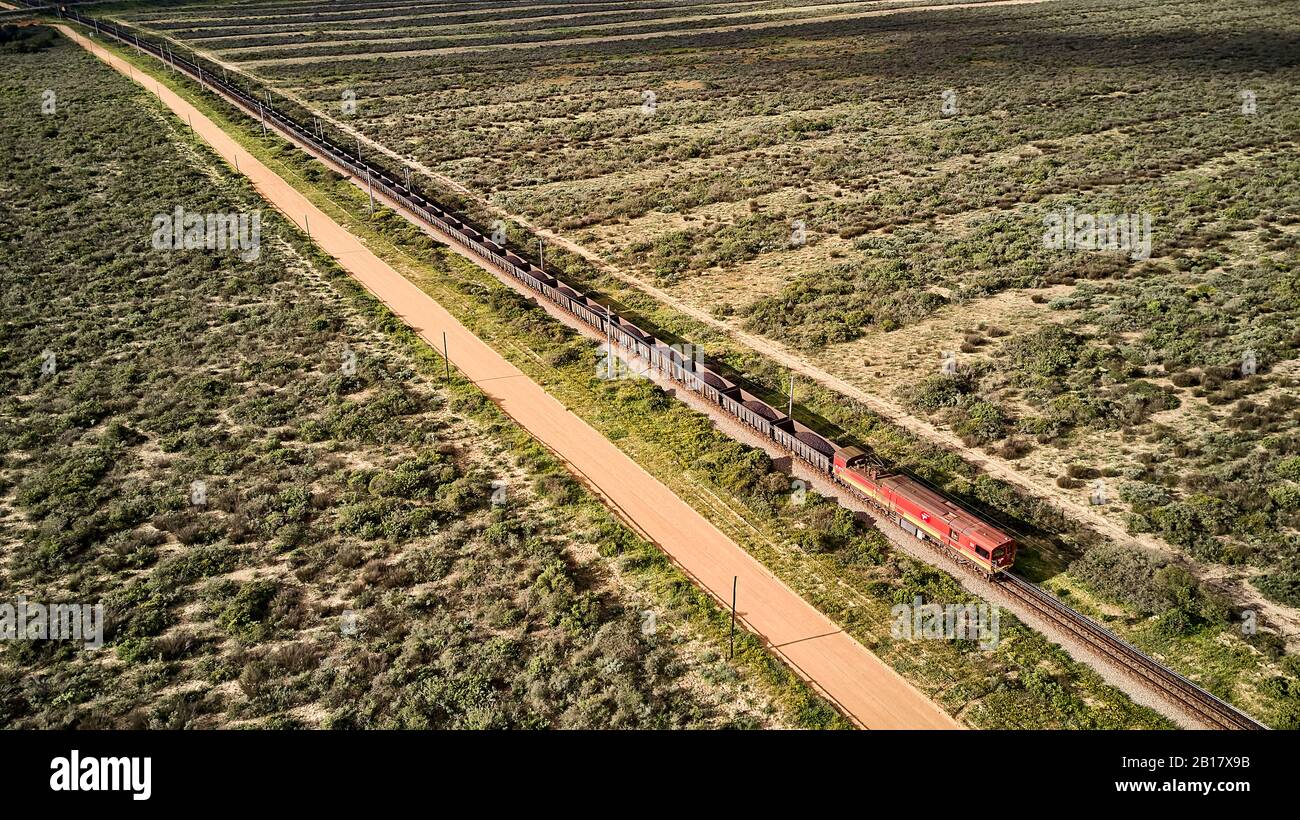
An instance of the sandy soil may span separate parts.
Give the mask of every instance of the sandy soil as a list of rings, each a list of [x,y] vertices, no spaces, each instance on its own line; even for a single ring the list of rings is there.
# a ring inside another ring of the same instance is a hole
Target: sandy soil
[[[791,22],[810,22],[825,19],[815,16],[817,12],[857,7],[865,4],[855,2],[792,7],[783,9],[770,9],[683,16],[658,15],[637,20],[583,25],[552,25],[534,26],[528,33],[533,34],[545,33],[559,35],[558,39],[568,32],[593,31],[610,32],[662,22],[682,23],[722,23],[730,19],[761,16],[780,18],[788,15]],[[277,44],[239,47],[222,50],[226,56],[237,59],[239,55],[289,50],[307,46],[323,47],[357,45],[401,43],[417,43],[436,38],[451,40],[487,40],[502,36],[502,31],[466,32],[467,24],[448,24],[420,28],[418,33],[384,37],[358,37],[322,40],[299,39]],[[542,18],[504,18],[468,25],[484,27],[503,26],[526,22],[583,19],[590,15],[580,13]],[[374,30],[358,30],[352,34],[373,34]],[[347,35],[345,31],[332,31],[328,34]]]
[[[424,3],[403,6],[335,11],[330,13],[357,18],[324,21],[329,24],[345,22],[394,22],[427,18],[450,10],[462,16],[489,16],[501,14],[500,8],[490,7],[482,10],[446,3]],[[222,15],[218,17],[200,17],[196,15],[188,15],[180,17],[162,17],[142,16],[138,18],[141,24],[180,23],[220,20],[225,21],[265,21],[269,24],[276,24],[288,19],[314,16],[317,11],[291,13]],[[509,12],[548,9],[568,9],[571,3],[551,3],[509,7]],[[690,5],[709,6],[739,6],[759,4],[763,0],[735,3],[724,1],[715,3],[698,3]],[[633,3],[619,3],[616,11],[592,13],[610,14],[626,12],[643,8]],[[403,11],[424,10],[418,13],[382,16],[382,12],[397,10]]]
[[[353,21],[330,21],[328,25],[343,23],[367,24],[366,27],[351,29],[331,29],[328,34],[371,34],[391,30],[402,32],[434,32],[446,30],[459,31],[523,22],[544,24],[576,18],[594,18],[642,12],[649,14],[659,14],[666,9],[629,6],[609,11],[591,11],[577,14],[569,13],[520,17],[494,18],[475,22],[444,24],[421,24],[393,26],[393,21],[418,20],[432,19],[430,14],[409,16],[360,19]],[[751,2],[731,3],[703,3],[677,8],[740,8],[762,5],[765,0],[752,0]],[[227,35],[187,37],[192,42],[214,43],[218,41],[237,39],[249,36],[248,34],[225,34]],[[482,12],[462,11],[457,14],[495,15],[500,12],[495,9]],[[388,39],[399,40],[414,38],[404,34],[397,34]],[[232,18],[196,18],[184,18],[181,22],[204,19],[236,19]],[[176,29],[175,33],[189,32],[194,29]],[[660,15],[657,19],[676,19]]]
[[[541,442],[564,459],[569,468],[639,532],[662,548],[703,588],[722,601],[730,601],[733,578],[738,578],[738,616],[780,656],[856,721],[867,728],[960,728],[957,722],[770,573],[761,564],[594,430],[474,335],[418,287],[408,281],[275,173],[239,148],[231,137],[179,96],[66,26],[59,30],[106,63],[150,89],[221,156],[232,164],[239,153],[239,170],[251,180],[262,196],[297,223],[309,218],[313,239],[429,343],[441,348],[444,332],[455,367]]]
[[[795,20],[777,20],[684,30],[670,30],[608,36],[594,36],[521,43],[499,43],[392,52],[359,53],[340,55],[317,55],[244,61],[244,65],[304,64],[317,62],[381,58],[392,59],[442,55],[494,50],[513,50],[539,48],[550,46],[570,46],[671,37],[689,37],[724,32],[758,30],[852,20],[914,12],[941,11],[1045,3],[1053,0],[988,0],[984,2],[955,3],[847,13]]]

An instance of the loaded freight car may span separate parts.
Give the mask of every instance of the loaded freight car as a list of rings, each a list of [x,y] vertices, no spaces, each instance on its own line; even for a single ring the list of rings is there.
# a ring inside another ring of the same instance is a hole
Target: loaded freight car
[[[945,546],[962,560],[973,564],[989,575],[1008,570],[1014,561],[1016,545],[1010,537],[945,499],[937,493],[902,475],[886,473],[868,465],[866,454],[856,446],[835,450],[832,473],[837,480],[885,511],[907,532],[921,540],[929,540]]]
[[[806,426],[788,417],[785,417],[773,423],[771,433],[772,439],[789,451],[825,472],[830,472],[832,467],[831,458],[835,448],[826,440]]]

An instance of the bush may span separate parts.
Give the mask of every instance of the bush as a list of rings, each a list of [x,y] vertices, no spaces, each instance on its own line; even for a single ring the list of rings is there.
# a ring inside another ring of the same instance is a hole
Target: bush
[[[1252,579],[1252,584],[1270,599],[1289,606],[1300,607],[1300,567],[1293,566],[1265,573]]]
[[[279,591],[278,584],[269,580],[252,580],[242,585],[232,600],[219,615],[217,622],[241,643],[256,643],[268,637],[272,627],[267,621],[270,614],[271,603]]]
[[[1153,484],[1139,481],[1126,481],[1121,483],[1119,490],[1120,499],[1131,505],[1135,512],[1144,513],[1156,508],[1169,504],[1172,500],[1168,492],[1163,488]]]
[[[1156,580],[1157,572],[1168,563],[1163,558],[1151,553],[1114,544],[1102,544],[1092,548],[1070,566],[1069,573],[1101,596],[1126,604],[1143,615],[1162,611],[1171,604],[1167,589]]]

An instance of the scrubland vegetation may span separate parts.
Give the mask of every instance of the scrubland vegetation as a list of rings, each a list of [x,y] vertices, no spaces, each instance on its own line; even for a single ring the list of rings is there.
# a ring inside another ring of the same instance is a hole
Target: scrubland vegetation
[[[1300,170],[1294,153],[1296,24],[1283,8],[1262,2],[1069,2],[820,21],[817,17],[863,10],[863,3],[807,11],[800,2],[749,6],[671,4],[635,13],[631,3],[575,6],[558,20],[531,8],[465,9],[449,17],[399,3],[382,8],[301,6],[302,20],[270,20],[261,5],[132,10],[126,17],[226,60],[536,224],[564,231],[619,266],[734,325],[806,352],[818,365],[950,427],[970,445],[1022,467],[1029,479],[1064,497],[1086,497],[1079,469],[1110,479],[1111,511],[1126,505],[1132,532],[1153,534],[1199,560],[1229,564],[1276,603],[1297,605],[1297,485],[1275,468],[1297,453],[1293,427],[1300,308],[1294,267]],[[1097,213],[1150,212],[1155,226],[1151,258],[1053,250],[1043,243],[1043,217],[1066,207]],[[958,379],[938,375],[939,346],[923,361],[886,355],[936,325],[962,363]],[[1036,321],[961,323],[961,315],[1002,294],[1022,294]],[[1118,481],[1163,485],[1171,498],[1160,512],[1130,505]],[[728,23],[788,14],[793,27],[721,32],[706,17],[726,13]],[[672,37],[611,40],[632,19],[631,33],[659,26]],[[383,58],[452,44],[473,50]],[[355,112],[337,114],[344,93],[356,95]],[[1243,113],[1243,90],[1253,94],[1255,113]],[[1247,350],[1258,372],[1240,373]],[[796,221],[804,227],[804,242],[791,243]],[[592,33],[605,42],[563,43]],[[548,45],[504,49],[531,38]],[[326,61],[282,62],[326,54]]]
[[[1296,245],[1296,26],[1283,8],[1263,2],[1067,2],[800,24],[796,28],[702,33],[705,22],[663,21],[674,37],[492,50],[531,38],[535,11],[508,7],[454,24],[484,23],[453,43],[401,2],[384,9],[302,3],[304,21],[256,18],[261,4],[131,9],[126,18],[239,65],[266,82],[537,224],[565,232],[632,274],[728,323],[799,350],[826,370],[886,395],[1067,496],[1085,497],[1099,479],[1134,534],[1158,536],[1168,553],[1103,544],[1085,528],[948,452],[821,388],[801,386],[802,417],[841,440],[857,440],[1022,534],[1021,569],[1187,674],[1277,726],[1296,726],[1300,675],[1273,627],[1247,635],[1239,628],[1246,603],[1197,578],[1197,562],[1220,562],[1278,605],[1300,606],[1295,465]],[[889,647],[876,606],[923,593],[959,597],[950,580],[885,551],[879,537],[852,529],[828,504],[789,508],[764,457],[733,445],[646,386],[592,384],[588,349],[474,271],[457,265],[454,289],[431,276],[424,286],[462,295],[461,313],[545,352],[545,366],[521,360],[666,479],[687,469],[755,524],[766,537],[746,545],[890,662],[974,725],[1152,725],[1156,723],[1030,633],[989,657],[966,647]],[[546,264],[612,297],[627,316],[697,343],[773,396],[789,375],[711,328],[668,309],[574,255],[551,249]],[[1152,212],[1156,228],[1151,259],[1044,248],[1043,217],[1067,206],[1088,212]],[[447,260],[391,215],[375,227],[427,263]],[[625,22],[602,8],[575,7],[566,25]],[[469,196],[442,194],[485,225],[498,216]],[[861,595],[831,592],[812,579],[826,571],[848,580]],[[349,186],[304,164],[302,173],[345,199]],[[939,351],[958,351],[956,376],[938,374]],[[401,57],[403,51],[474,44],[488,48]],[[510,226],[517,248],[536,251],[528,233]],[[1258,112],[1242,114],[1242,89],[1255,93]],[[356,94],[355,114],[338,113],[344,92]],[[806,226],[806,243],[791,242],[795,220]],[[940,110],[947,90],[955,91],[956,113]],[[1014,318],[989,309],[1014,302]]]
[[[1266,594],[1286,605],[1294,596],[1295,529],[1288,498],[1294,313],[1293,33],[1268,3],[1153,5],[1112,0],[801,24],[797,28],[700,33],[698,22],[666,38],[384,57],[370,43],[302,47],[295,22],[256,19],[257,3],[235,12],[134,10],[128,17],[250,70],[257,79],[464,184],[476,194],[597,249],[610,261],[733,324],[808,352],[822,366],[951,426],[971,446],[1045,474],[1047,487],[1085,497],[1094,481],[1106,482],[1109,510],[1128,509],[1133,532],[1156,535],[1194,560],[1224,561]],[[868,445],[1023,534],[1022,570],[1066,589],[1088,572],[1060,575],[1098,540],[1047,505],[820,388],[804,388],[804,409],[827,431]],[[1190,647],[1227,637],[1234,660],[1214,685],[1257,708],[1261,685],[1268,715],[1289,714],[1295,672],[1276,654],[1276,625],[1242,641],[1241,603],[1194,583],[1181,634],[1159,648],[1184,673],[1202,668]],[[570,253],[548,251],[547,264],[612,297],[645,324],[703,345],[761,389],[779,393],[787,375],[713,330],[656,304]],[[1099,212],[1149,211],[1155,217],[1152,259],[1043,247],[1043,216],[1065,207]],[[364,37],[407,38],[397,20],[417,12],[394,3],[388,10],[338,8],[317,41],[366,28]],[[951,333],[932,352],[887,362],[874,382],[854,361],[876,356],[935,327]],[[960,321],[996,299],[1021,298],[1033,321]],[[1150,622],[1140,610],[1106,611],[1111,625],[1139,642]],[[471,197],[443,193],[484,225],[497,217]],[[937,374],[939,346],[959,352],[955,379]],[[1256,94],[1256,115],[1242,115],[1241,89]],[[1257,356],[1255,376],[1240,373],[1242,351]],[[338,114],[345,91],[356,94],[354,114]],[[806,244],[790,242],[794,220],[806,225]],[[943,113],[943,91],[955,91],[956,114]],[[520,249],[536,249],[526,232],[511,231]],[[506,31],[480,40],[505,45],[518,39]],[[339,50],[327,61],[284,61]],[[498,21],[535,13],[504,8]],[[1109,601],[1123,601],[1103,586],[1092,591]]]
[[[652,548],[629,532],[469,383],[440,384],[441,362],[157,106],[148,94],[68,42],[36,32],[0,47],[0,139],[8,159],[0,173],[7,206],[0,214],[0,396],[0,584],[5,600],[104,603],[106,645],[95,652],[60,640],[6,641],[0,648],[0,727],[630,727],[847,725],[745,634],[733,665],[719,654],[726,619]],[[179,204],[195,213],[264,210],[260,254],[249,262],[234,252],[155,250],[150,244],[151,218]],[[57,109],[41,113],[46,88],[55,90]],[[657,628],[644,630],[647,610],[657,613]]]
[[[1003,641],[995,652],[982,652],[974,641],[900,642],[890,637],[890,606],[920,596],[925,600],[950,601],[969,598],[951,578],[892,550],[885,539],[832,502],[810,492],[802,504],[792,504],[791,480],[763,453],[741,445],[646,380],[610,381],[599,379],[596,348],[545,315],[542,310],[478,268],[442,249],[388,209],[369,218],[364,192],[276,138],[261,140],[256,127],[236,116],[245,144],[318,192],[313,198],[362,236],[373,238],[372,246],[527,373],[616,442],[812,602],[965,722],[984,727],[1098,727],[1167,726],[1161,717],[1139,706],[1008,615],[1002,622]],[[826,586],[827,573],[846,583]],[[226,106],[208,99],[218,117]],[[559,255],[557,265],[572,264],[570,257]]]

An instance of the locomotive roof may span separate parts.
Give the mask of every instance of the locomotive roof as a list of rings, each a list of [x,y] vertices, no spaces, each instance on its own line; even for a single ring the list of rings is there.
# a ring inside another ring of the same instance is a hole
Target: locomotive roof
[[[904,476],[894,474],[880,478],[879,483],[890,488],[893,492],[914,503],[933,515],[937,513],[955,530],[968,536],[975,535],[994,546],[1010,540],[1009,536],[949,501],[939,494]]]

